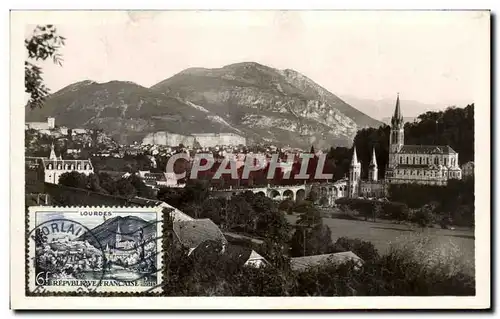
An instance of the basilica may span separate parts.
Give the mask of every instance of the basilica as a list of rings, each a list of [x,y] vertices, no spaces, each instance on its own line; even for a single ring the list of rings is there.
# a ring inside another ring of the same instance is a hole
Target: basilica
[[[404,122],[400,105],[399,95],[398,93],[394,114],[391,120],[391,130],[389,144],[389,159],[386,169],[385,178],[378,179],[378,168],[374,149],[369,167],[368,180],[361,180],[361,164],[357,158],[356,149],[354,146],[347,184],[348,193],[348,197],[386,197],[389,184],[404,184],[413,183],[427,185],[435,185],[442,186],[447,185],[449,179],[462,179],[462,171],[459,166],[458,153],[452,149],[449,145],[444,146],[434,145],[404,145]]]

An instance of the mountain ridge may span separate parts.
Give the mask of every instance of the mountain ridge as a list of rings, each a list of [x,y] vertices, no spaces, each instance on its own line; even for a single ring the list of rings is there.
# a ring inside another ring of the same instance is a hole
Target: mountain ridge
[[[110,81],[103,84],[88,80],[73,83],[49,96],[43,108],[26,111],[26,121],[40,121],[49,116],[56,116],[56,124],[70,127],[103,128],[122,143],[138,142],[149,133],[164,131],[180,134],[229,132],[245,136],[249,143],[266,142],[308,148],[312,144],[322,147],[350,145],[357,130],[369,126],[378,126],[382,124],[357,110],[304,75],[291,69],[279,70],[254,62],[241,62],[214,69],[202,68],[188,68],[148,88],[129,81]]]

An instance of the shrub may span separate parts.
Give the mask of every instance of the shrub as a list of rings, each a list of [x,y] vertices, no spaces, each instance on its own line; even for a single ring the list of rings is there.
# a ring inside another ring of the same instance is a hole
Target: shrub
[[[345,237],[341,237],[337,239],[334,245],[334,249],[338,252],[351,251],[357,255],[365,261],[378,259],[379,254],[375,246],[371,242],[365,241],[358,239],[352,239]]]

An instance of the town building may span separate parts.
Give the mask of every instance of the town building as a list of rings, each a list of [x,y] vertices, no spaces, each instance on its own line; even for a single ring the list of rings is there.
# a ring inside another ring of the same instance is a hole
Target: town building
[[[141,249],[140,244],[134,240],[131,240],[122,236],[122,232],[118,223],[117,228],[115,235],[115,239],[114,244],[110,246],[107,242],[104,252],[107,260],[114,261],[120,259],[123,261],[131,255],[137,252]]]
[[[389,184],[404,184],[413,183],[425,185],[435,185],[442,186],[447,185],[449,179],[462,179],[462,170],[459,166],[458,153],[452,149],[449,145],[444,146],[436,145],[404,145],[404,121],[401,110],[400,102],[398,93],[394,114],[391,120],[391,129],[389,145],[389,158],[384,179],[378,179],[378,168],[374,149],[369,167],[368,180],[366,181],[361,180],[361,163],[357,160],[356,148],[353,149],[353,154],[350,166],[347,186],[348,188],[348,197],[380,197],[385,196]]]
[[[26,122],[25,125],[25,129],[43,130],[47,130],[54,129],[55,127],[55,118],[53,117],[48,117],[46,122]]]
[[[387,181],[378,179],[378,167],[376,157],[375,148],[373,151],[368,174],[368,180],[361,180],[361,163],[358,161],[356,149],[354,146],[353,154],[350,166],[348,179],[347,180],[347,193],[348,197],[385,197],[387,189],[386,182]]]
[[[92,164],[90,159],[82,160],[63,160],[61,156],[57,157],[54,149],[54,145],[52,144],[49,158],[42,159],[42,165],[44,173],[44,182],[49,183],[58,184],[60,176],[65,173],[74,171],[88,175],[94,172]]]

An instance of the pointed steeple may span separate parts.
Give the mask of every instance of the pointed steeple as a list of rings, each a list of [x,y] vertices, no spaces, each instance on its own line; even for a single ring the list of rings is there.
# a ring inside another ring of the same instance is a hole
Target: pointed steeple
[[[397,93],[397,97],[395,109],[394,114],[391,121],[393,125],[396,124],[401,124],[403,120],[403,116],[402,116],[400,104],[399,93]]]
[[[49,158],[51,160],[57,160],[57,158],[55,152],[54,145],[52,142],[51,149],[51,150]]]
[[[117,229],[115,239],[115,247],[120,241],[121,243],[122,239],[120,227],[119,223],[118,222]]]
[[[377,163],[376,158],[375,148],[373,148],[372,159],[371,157],[370,167],[378,167]]]
[[[359,165],[359,163],[357,157],[356,147],[354,144],[353,153],[353,154],[351,162],[351,166],[355,166]]]

